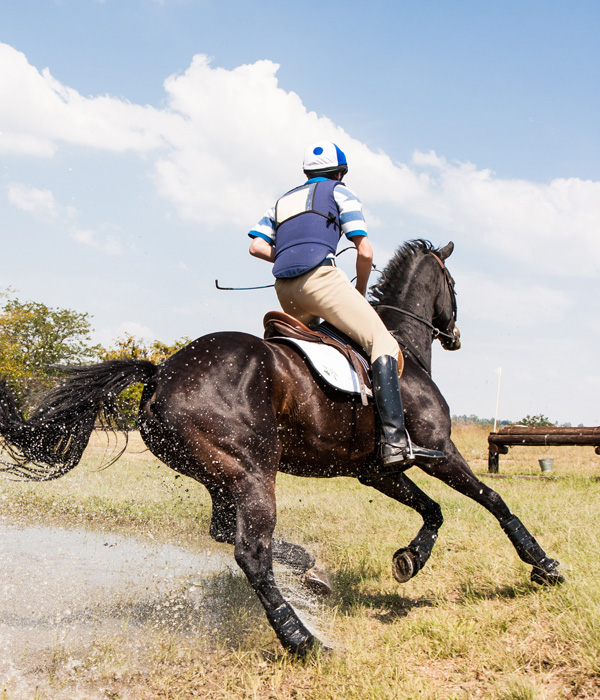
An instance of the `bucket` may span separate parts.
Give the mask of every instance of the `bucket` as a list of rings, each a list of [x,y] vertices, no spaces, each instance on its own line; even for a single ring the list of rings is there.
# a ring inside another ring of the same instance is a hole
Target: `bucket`
[[[554,460],[551,458],[545,458],[543,459],[539,459],[539,464],[541,468],[542,473],[548,473],[552,472],[553,468],[553,464]]]

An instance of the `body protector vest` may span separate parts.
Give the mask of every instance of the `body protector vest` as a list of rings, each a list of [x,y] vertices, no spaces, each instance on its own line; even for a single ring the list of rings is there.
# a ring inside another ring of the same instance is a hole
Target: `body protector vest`
[[[341,233],[339,213],[334,197],[334,188],[341,183],[336,180],[326,180],[304,184],[288,192],[277,201],[275,208],[276,235],[273,273],[276,278],[291,278],[300,276],[317,266],[330,254],[335,254]]]

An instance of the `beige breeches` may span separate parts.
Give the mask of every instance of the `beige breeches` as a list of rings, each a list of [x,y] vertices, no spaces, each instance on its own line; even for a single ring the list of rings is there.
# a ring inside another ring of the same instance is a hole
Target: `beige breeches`
[[[372,362],[384,355],[398,357],[400,369],[402,360],[398,344],[367,300],[357,291],[343,271],[335,267],[322,266],[314,269],[297,278],[275,280],[275,289],[280,303],[284,311],[306,324],[319,317],[336,327],[360,345],[368,354]]]

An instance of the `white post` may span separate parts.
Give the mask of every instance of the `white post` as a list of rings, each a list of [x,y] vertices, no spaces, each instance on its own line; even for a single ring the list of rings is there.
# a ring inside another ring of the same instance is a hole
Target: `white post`
[[[499,399],[502,369],[503,368],[499,367],[494,370],[498,375],[497,391],[496,404],[494,421],[494,425],[493,432],[496,432],[498,415]]]

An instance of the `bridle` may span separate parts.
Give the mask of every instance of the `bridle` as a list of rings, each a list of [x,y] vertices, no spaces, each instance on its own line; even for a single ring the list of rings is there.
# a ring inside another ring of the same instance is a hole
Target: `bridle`
[[[394,311],[414,319],[431,329],[432,333],[432,337],[434,340],[440,337],[450,340],[454,340],[456,336],[453,334],[447,332],[441,331],[431,323],[425,319],[402,308],[390,305],[378,303],[373,303],[372,306],[378,309],[385,309]]]
[[[457,307],[455,287],[455,282],[443,261],[438,256],[433,253],[431,253],[440,265],[443,273],[446,284],[444,288],[444,301],[445,303],[447,293],[450,295],[452,310],[451,321],[453,321],[455,327],[457,318]],[[441,315],[440,313],[433,317],[433,321]],[[449,328],[450,324],[446,327]]]
[[[429,251],[441,267],[445,279],[444,294],[444,303],[448,293],[451,297],[452,313],[446,331],[441,331],[431,322],[409,311],[393,305],[371,302],[372,306],[376,309],[386,309],[413,318],[430,329],[432,333],[432,340],[443,338],[454,343],[460,342],[457,334],[450,331],[450,327],[456,327],[457,310],[456,295],[454,288],[454,281],[441,258],[433,252]],[[414,356],[417,361],[429,375],[431,370],[416,348],[407,340],[394,331],[390,331],[391,335],[395,337],[399,345],[407,352]],[[218,290],[237,291],[253,290],[273,287],[273,284],[253,287],[222,287],[216,279],[215,284]],[[338,253],[336,257],[353,248],[349,246]],[[441,312],[433,317],[432,321],[436,320],[441,314]],[[382,272],[373,265],[373,271]]]
[[[456,294],[454,288],[454,281],[444,263],[436,254],[431,253],[439,264],[443,272],[445,281],[444,291],[445,297],[449,293],[452,306],[452,315],[446,331],[439,330],[434,324],[423,318],[411,312],[396,306],[375,302],[371,305],[377,309],[384,309],[391,310],[412,318],[418,321],[429,328],[432,332],[432,340],[442,337],[451,341],[456,341],[456,334],[449,332],[450,325],[456,325],[457,313]],[[433,321],[441,315],[441,311],[440,314],[434,315]],[[395,336],[397,334],[391,333]]]

